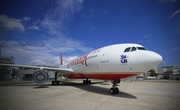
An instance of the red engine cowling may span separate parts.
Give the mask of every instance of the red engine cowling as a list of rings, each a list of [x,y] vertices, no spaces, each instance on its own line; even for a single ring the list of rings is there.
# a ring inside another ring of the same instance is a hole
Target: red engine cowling
[[[40,85],[45,83],[45,81],[46,83],[49,78],[49,76],[47,72],[43,71],[37,71],[33,73],[33,80],[36,84],[40,84]]]

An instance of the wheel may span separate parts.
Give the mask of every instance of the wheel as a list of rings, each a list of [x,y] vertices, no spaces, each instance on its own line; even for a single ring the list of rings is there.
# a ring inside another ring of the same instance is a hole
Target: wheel
[[[52,85],[55,85],[55,81],[52,81]]]
[[[114,88],[110,88],[109,92],[110,94],[114,94]]]
[[[87,80],[83,80],[84,85],[85,84],[89,84],[89,81]]]
[[[91,84],[91,80],[88,80],[88,84]]]
[[[60,83],[60,81],[57,81],[56,84],[59,85]]]
[[[118,94],[119,93],[119,89],[117,88],[115,88],[115,94]]]

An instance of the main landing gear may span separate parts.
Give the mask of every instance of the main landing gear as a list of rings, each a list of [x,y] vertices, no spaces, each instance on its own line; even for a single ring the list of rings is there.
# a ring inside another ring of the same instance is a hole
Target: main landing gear
[[[91,80],[85,79],[87,80],[83,80],[83,84],[91,84]]]
[[[59,85],[60,83],[60,81],[57,81],[57,76],[58,72],[55,72],[55,80],[52,80],[52,85],[56,85],[54,84]]]
[[[112,85],[113,83],[112,88],[109,89],[109,93],[112,94],[118,94],[119,93],[119,89],[115,86],[118,86],[117,83],[120,83],[121,80],[112,80],[111,79]]]

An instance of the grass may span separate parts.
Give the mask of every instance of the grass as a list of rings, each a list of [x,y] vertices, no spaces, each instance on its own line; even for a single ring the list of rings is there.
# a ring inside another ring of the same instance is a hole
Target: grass
[[[18,82],[16,83],[4,83],[0,84],[0,86],[6,86],[11,85],[24,84],[30,84],[35,82]]]

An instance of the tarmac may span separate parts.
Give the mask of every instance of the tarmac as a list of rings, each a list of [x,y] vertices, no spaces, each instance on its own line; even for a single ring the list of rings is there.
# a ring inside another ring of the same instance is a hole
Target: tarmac
[[[34,84],[21,84],[4,86],[0,86],[0,110],[153,110],[180,110],[180,83],[176,83],[149,81],[151,82],[143,81],[134,81],[130,82],[126,81],[122,81],[118,87],[120,91],[119,94],[115,94],[113,95],[109,94],[109,89],[113,85],[109,82],[93,80],[91,84],[83,84],[82,81],[72,81],[64,82],[60,85],[51,85],[50,82],[46,83],[42,86],[37,85],[33,83]]]

